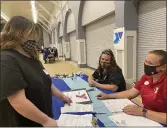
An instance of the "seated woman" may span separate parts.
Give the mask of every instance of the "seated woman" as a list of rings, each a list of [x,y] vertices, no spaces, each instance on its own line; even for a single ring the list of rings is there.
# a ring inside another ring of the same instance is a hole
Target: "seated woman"
[[[45,48],[43,54],[43,59],[46,65],[48,56],[50,53],[50,52],[48,48]]]
[[[53,49],[54,53],[54,57],[57,58],[58,58],[58,53],[57,48],[54,47]]]
[[[118,92],[126,90],[126,87],[124,77],[120,68],[117,64],[113,53],[110,49],[107,49],[102,52],[100,57],[99,60],[99,64],[98,69],[96,69],[92,76],[94,78],[89,78],[92,80],[89,80],[89,85],[92,86],[102,89],[107,90],[117,91]]]
[[[166,116],[167,112],[167,100],[166,71],[166,61],[167,55],[166,51],[160,50],[156,50],[149,52],[149,53],[146,58],[144,64],[144,71],[145,73],[132,89],[125,91],[113,94],[106,94],[102,93],[98,95],[97,94],[98,99],[115,98],[126,98],[131,99],[136,97],[141,94],[143,107],[139,106],[131,105],[126,106],[123,110],[126,114],[134,115],[139,116],[143,116],[150,119],[160,123],[163,124],[167,124],[167,120]]]

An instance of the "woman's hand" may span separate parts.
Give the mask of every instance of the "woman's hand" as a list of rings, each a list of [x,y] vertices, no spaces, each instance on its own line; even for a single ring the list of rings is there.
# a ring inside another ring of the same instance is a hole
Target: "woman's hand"
[[[123,112],[129,115],[143,116],[142,107],[141,107],[134,105],[127,105],[127,106],[123,108]]]
[[[61,100],[69,105],[70,105],[71,102],[72,104],[72,100],[68,97],[65,95],[60,91],[53,85],[51,87],[53,97],[54,96],[55,96]]]
[[[98,97],[96,98],[102,100],[103,99],[107,99],[108,98],[108,94],[102,93],[99,94],[95,97]]]
[[[41,124],[45,127],[57,127],[57,123],[56,120],[49,118],[51,119],[48,119],[45,123]]]
[[[88,82],[89,86],[94,87],[92,86],[96,87],[98,83],[97,82],[93,80],[89,80]]]
[[[65,95],[63,95],[61,99],[63,102],[68,104],[69,106],[71,102],[72,104],[72,100],[68,97]]]

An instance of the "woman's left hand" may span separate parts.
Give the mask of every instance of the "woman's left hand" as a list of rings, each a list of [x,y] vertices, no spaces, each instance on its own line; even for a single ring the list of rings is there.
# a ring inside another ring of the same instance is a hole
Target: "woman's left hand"
[[[142,107],[141,107],[134,105],[127,105],[127,106],[123,108],[123,112],[129,115],[143,116]]]
[[[96,87],[98,83],[97,82],[93,80],[89,80],[88,82],[89,86],[92,86]]]
[[[72,100],[68,97],[65,95],[63,95],[63,97],[61,99],[63,102],[68,104],[69,106],[71,102],[72,104]]]

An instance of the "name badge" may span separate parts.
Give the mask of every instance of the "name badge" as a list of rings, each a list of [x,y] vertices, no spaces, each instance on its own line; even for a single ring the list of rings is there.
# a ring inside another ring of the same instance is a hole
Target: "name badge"
[[[50,75],[49,74],[44,68],[43,71],[44,71],[46,75]]]
[[[145,81],[144,84],[144,85],[148,85],[149,83],[149,81]]]

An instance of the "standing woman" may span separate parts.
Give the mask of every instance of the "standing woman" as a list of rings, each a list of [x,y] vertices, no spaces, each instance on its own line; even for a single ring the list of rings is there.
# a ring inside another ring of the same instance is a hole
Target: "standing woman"
[[[38,26],[27,19],[21,16],[16,16],[10,19],[10,20],[4,27],[1,34],[1,41],[0,45],[1,51],[1,59],[0,63],[1,67],[1,71],[0,98],[0,127],[13,127],[13,126],[17,127],[21,126],[23,127],[28,126],[26,127],[33,126],[57,126],[56,120],[52,119],[52,95],[57,97],[66,103],[70,104],[71,100],[60,92],[59,90],[52,85],[51,79],[48,73],[46,72],[38,58],[35,48],[39,39],[41,35],[41,32]]]

